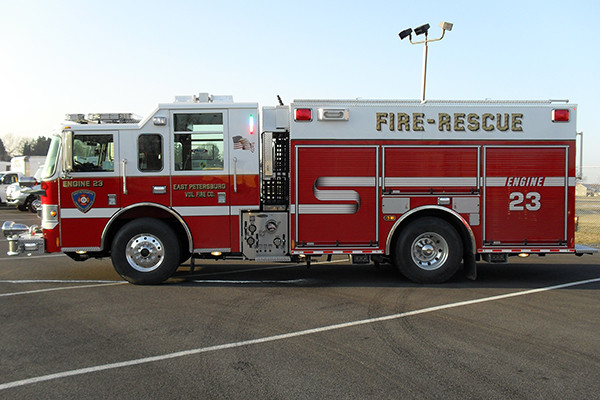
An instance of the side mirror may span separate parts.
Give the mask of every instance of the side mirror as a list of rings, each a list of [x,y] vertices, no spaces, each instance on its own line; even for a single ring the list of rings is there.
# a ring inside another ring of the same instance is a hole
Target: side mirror
[[[63,173],[67,174],[73,171],[73,158],[72,154],[73,152],[72,148],[73,144],[73,131],[64,131],[62,140],[63,156]]]
[[[26,176],[19,178],[19,184],[24,187],[28,187],[30,188],[38,184],[37,180],[33,177],[29,176],[25,177]]]

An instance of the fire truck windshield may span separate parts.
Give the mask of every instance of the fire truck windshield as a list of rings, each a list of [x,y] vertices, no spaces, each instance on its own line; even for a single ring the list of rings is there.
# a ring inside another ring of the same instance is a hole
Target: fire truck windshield
[[[59,150],[61,145],[61,140],[60,136],[56,135],[52,137],[52,138],[47,155],[42,175],[42,178],[49,178],[53,176],[56,170],[58,159]]]

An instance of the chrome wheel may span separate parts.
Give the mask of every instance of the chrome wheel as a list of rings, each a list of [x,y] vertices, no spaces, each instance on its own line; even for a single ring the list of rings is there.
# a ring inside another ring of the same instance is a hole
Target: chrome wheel
[[[396,242],[396,248],[394,258],[394,262],[401,273],[410,280],[420,283],[441,283],[451,278],[460,268],[463,252],[462,240],[456,229],[449,222],[436,217],[426,216],[415,220],[404,227]]]
[[[160,239],[150,234],[138,234],[129,240],[126,247],[126,259],[130,266],[136,270],[142,272],[150,272],[160,267],[163,262],[165,254],[164,246]]]
[[[445,239],[440,235],[434,232],[426,232],[417,237],[413,242],[411,248],[411,254],[413,262],[421,268],[425,270],[435,270],[444,264],[448,257],[448,245]]]
[[[177,270],[182,253],[177,234],[174,230],[166,221],[153,218],[138,218],[127,223],[118,230],[111,243],[111,258],[116,271],[125,279],[136,284],[157,284],[165,281]]]

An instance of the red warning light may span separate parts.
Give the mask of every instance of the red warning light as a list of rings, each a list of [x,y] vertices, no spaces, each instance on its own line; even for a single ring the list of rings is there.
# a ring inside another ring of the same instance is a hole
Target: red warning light
[[[254,126],[255,126],[254,122],[255,124],[254,116],[252,115],[249,116],[248,126],[249,132],[251,135],[254,134],[255,130]]]
[[[552,121],[555,122],[568,122],[570,119],[570,110],[568,109],[554,109],[556,110],[552,110]]]
[[[312,109],[306,108],[301,108],[299,109],[295,109],[294,116],[295,121],[312,121]]]

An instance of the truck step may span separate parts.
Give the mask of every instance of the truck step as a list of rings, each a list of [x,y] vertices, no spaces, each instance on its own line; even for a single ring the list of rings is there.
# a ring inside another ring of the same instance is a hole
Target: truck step
[[[257,262],[288,262],[292,259],[288,256],[280,256],[266,257],[260,256],[262,257],[256,257],[255,260]]]

